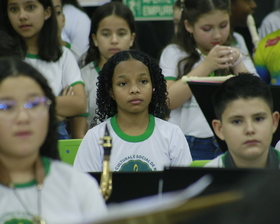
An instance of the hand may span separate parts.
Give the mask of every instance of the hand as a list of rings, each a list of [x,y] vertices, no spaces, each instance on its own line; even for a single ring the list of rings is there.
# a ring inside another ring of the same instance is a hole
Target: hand
[[[64,117],[57,115],[56,114],[57,121],[60,122],[66,119],[64,118],[66,117]]]
[[[237,58],[237,50],[239,53],[238,49],[226,46],[223,46],[217,45],[213,48],[212,48],[208,55],[206,57],[203,63],[211,70],[210,72],[214,71],[218,69],[224,69],[230,67]]]
[[[66,86],[62,92],[61,96],[74,95],[73,87],[72,86],[68,87],[70,86]]]

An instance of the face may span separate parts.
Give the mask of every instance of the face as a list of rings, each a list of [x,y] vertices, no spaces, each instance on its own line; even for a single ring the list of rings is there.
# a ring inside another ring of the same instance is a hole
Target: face
[[[8,0],[8,6],[7,11],[8,17],[13,28],[25,41],[32,40],[37,41],[38,36],[44,24],[45,20],[51,16],[51,11],[49,7],[47,10],[44,9],[42,4],[37,0]]]
[[[214,46],[218,44],[221,45],[228,39],[230,27],[229,24],[229,16],[228,12],[219,10],[216,10],[212,12],[207,14],[202,15],[193,26],[189,24],[187,20],[185,22],[184,21],[186,30],[192,34],[197,46],[200,50],[203,53],[208,54],[208,53]]]
[[[92,37],[95,45],[99,49],[100,53],[100,61],[99,66],[102,67],[107,60],[113,55],[118,52],[124,50],[128,50],[132,46],[135,37],[135,33],[131,33],[130,29],[127,22],[122,18],[115,15],[111,15],[106,17],[100,21],[96,35],[92,33]]]
[[[247,22],[247,16],[254,13],[254,10],[257,6],[254,0],[236,0],[234,1],[232,0],[231,9],[231,16],[230,20],[231,22],[231,26],[235,27],[236,26],[247,26],[246,20]]]
[[[4,79],[0,85],[0,100],[11,100],[19,103],[18,112],[14,119],[8,120],[1,119],[0,124],[0,157],[7,158],[28,157],[33,156],[39,154],[39,149],[43,143],[46,137],[48,128],[49,119],[49,115],[47,110],[35,117],[28,112],[27,109],[23,109],[23,103],[36,97],[43,97],[44,93],[40,86],[32,79],[26,76],[18,76],[16,77],[11,77]],[[3,116],[3,111],[0,111],[2,114]],[[9,113],[10,111],[6,112]]]
[[[178,32],[178,28],[181,17],[182,12],[180,8],[176,7],[174,7],[173,12],[173,19],[174,29],[174,33],[177,33]]]
[[[54,8],[57,21],[58,27],[58,34],[60,37],[63,27],[64,29],[65,23],[65,17],[63,13],[63,9],[62,7],[61,0],[52,0],[52,1]]]
[[[264,161],[266,164],[269,146],[270,146],[273,134],[277,128],[279,116],[278,112],[271,113],[271,111],[265,101],[261,98],[256,97],[251,99],[242,99],[242,98],[235,100],[227,106],[222,116],[222,121],[214,120],[212,124],[215,131],[219,138],[226,141],[228,147],[235,162],[236,161]]]
[[[112,84],[111,97],[116,101],[118,108],[118,113],[127,114],[135,114],[148,113],[148,107],[151,101],[152,95],[152,84],[150,74],[148,69],[146,65],[139,61],[134,59],[129,60],[120,62],[115,68],[114,73],[112,79]]]

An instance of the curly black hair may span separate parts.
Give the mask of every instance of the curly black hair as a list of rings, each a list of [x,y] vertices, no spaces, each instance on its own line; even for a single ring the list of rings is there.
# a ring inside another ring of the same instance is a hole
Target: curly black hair
[[[112,88],[112,79],[114,72],[115,68],[120,62],[125,61],[132,59],[138,60],[148,67],[149,72],[151,77],[152,85],[154,89],[151,101],[149,105],[149,114],[162,119],[168,119],[170,112],[168,105],[169,101],[167,97],[167,91],[166,82],[162,73],[162,69],[158,65],[156,61],[146,54],[137,50],[125,50],[127,51],[122,51],[114,55],[104,64],[103,68],[100,72],[98,79],[97,88],[97,97],[96,101],[98,108],[96,111],[96,115],[93,120],[92,126],[98,122],[102,122],[106,119],[115,115],[118,111],[116,102],[112,99],[110,95],[110,91]]]
[[[45,78],[35,69],[31,66],[17,57],[5,57],[0,59],[0,84],[6,79],[10,77],[25,76],[30,78],[34,80],[42,89],[46,97],[52,101],[52,102],[49,108],[49,122],[47,135],[45,140],[40,148],[40,156],[45,156],[54,159],[59,159],[58,144],[57,124],[56,113],[55,109],[56,105],[55,97]]]

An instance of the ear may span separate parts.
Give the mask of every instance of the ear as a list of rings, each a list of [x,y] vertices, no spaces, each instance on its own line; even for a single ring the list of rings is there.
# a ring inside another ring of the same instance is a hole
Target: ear
[[[272,115],[273,121],[273,133],[277,130],[279,119],[279,112],[275,111]]]
[[[222,129],[222,124],[220,120],[214,119],[212,122],[212,126],[214,130],[216,135],[222,140],[225,140],[224,137]]]
[[[48,19],[48,17],[49,19],[52,14],[52,12],[50,7],[46,7],[48,8],[44,10],[44,16],[46,21]]]
[[[111,88],[109,91],[110,96],[114,101],[115,99],[114,94]]]
[[[93,34],[91,36],[95,46],[98,47],[98,42],[96,38],[96,36],[97,35]]]
[[[131,34],[130,46],[131,48],[133,44],[136,36],[136,34],[134,33]]]
[[[184,24],[185,28],[189,33],[193,33],[193,26],[187,21],[189,20],[184,20]]]

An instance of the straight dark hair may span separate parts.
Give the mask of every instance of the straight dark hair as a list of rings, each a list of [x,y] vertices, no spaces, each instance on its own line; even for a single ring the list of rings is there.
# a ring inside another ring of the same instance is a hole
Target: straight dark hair
[[[182,4],[182,10],[183,8],[181,19],[179,25],[178,31],[175,35],[172,42],[176,44],[184,51],[189,55],[178,62],[178,78],[180,78],[184,75],[189,73],[192,69],[194,65],[198,62],[200,58],[200,54],[196,51],[196,43],[193,37],[185,28],[184,21],[187,20],[191,26],[195,26],[194,25],[202,15],[210,13],[215,10],[219,10],[228,12],[230,16],[231,9],[230,6],[231,5],[230,0],[185,0]],[[217,76],[232,74],[232,71],[224,70],[217,70],[214,72],[216,77]],[[226,44],[230,44],[230,36],[229,38]],[[181,68],[183,63],[183,74]]]
[[[99,25],[99,24],[104,18],[109,16],[111,15],[115,15],[125,20],[127,23],[129,27],[131,34],[136,32],[136,26],[135,22],[134,17],[130,9],[125,5],[120,2],[111,2],[103,5],[97,8],[94,12],[91,19],[91,28],[89,36],[89,48],[86,54],[85,61],[82,65],[85,65],[91,62],[95,61],[98,63],[100,59],[100,53],[98,47],[96,47],[94,43],[92,38],[92,34],[96,35]],[[131,48],[135,49],[137,48],[136,43],[135,39]]]
[[[38,71],[28,64],[24,62],[17,57],[8,57],[0,59],[0,85],[6,79],[11,77],[24,76],[28,77],[34,80],[42,89],[46,97],[48,97],[52,102],[49,108],[49,121],[48,130],[46,138],[44,142],[40,148],[40,156],[44,156],[49,157],[55,159],[59,159],[58,144],[57,122],[55,109],[56,105],[55,97],[52,92],[52,90],[49,86],[46,79],[41,75]]]
[[[222,115],[229,104],[238,99],[248,99],[259,98],[263,99],[273,113],[273,100],[270,88],[270,86],[258,77],[252,74],[244,73],[240,73],[240,74],[225,81],[218,89],[213,95],[212,100],[214,107],[215,113],[218,119],[221,121]]]
[[[51,11],[51,16],[47,19],[45,21],[40,33],[37,44],[38,48],[38,55],[41,60],[49,62],[52,61],[57,61],[61,57],[62,53],[62,49],[58,39],[58,33],[57,22],[53,5],[51,0],[37,0],[43,7],[46,11],[49,7]],[[9,20],[7,10],[8,12],[8,0],[0,0],[0,14],[2,14],[0,25],[8,34],[19,39],[20,44],[25,56],[27,52],[27,47],[23,39],[13,28]]]

